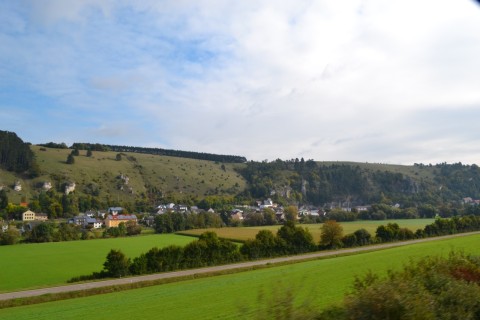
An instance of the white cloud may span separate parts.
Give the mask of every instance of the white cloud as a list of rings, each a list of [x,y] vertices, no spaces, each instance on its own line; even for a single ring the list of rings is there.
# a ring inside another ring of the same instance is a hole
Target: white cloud
[[[480,9],[471,1],[415,1],[387,2],[379,0],[315,1],[140,1],[70,1],[50,0],[41,5],[34,1],[22,11],[18,8],[5,17],[14,22],[8,31],[0,32],[0,45],[9,49],[0,54],[0,61],[12,61],[6,70],[0,69],[0,75],[17,86],[23,85],[37,94],[46,96],[73,112],[81,112],[89,122],[83,124],[93,133],[112,143],[122,144],[127,133],[109,129],[106,118],[119,126],[131,128],[129,138],[132,144],[166,147],[219,153],[240,154],[255,160],[302,157],[323,160],[346,160],[400,163],[457,161],[461,157],[473,162],[479,153],[470,147],[477,138],[473,125],[448,125],[446,115],[456,122],[479,106],[480,34]],[[458,110],[459,117],[452,117],[453,113],[438,110]],[[432,114],[432,120],[425,120],[425,114]]]

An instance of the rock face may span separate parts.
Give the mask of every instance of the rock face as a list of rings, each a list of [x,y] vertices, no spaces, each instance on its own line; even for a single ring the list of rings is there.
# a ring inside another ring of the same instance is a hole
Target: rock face
[[[76,184],[74,183],[76,182],[70,182],[65,185],[65,194],[67,195],[72,192],[75,191]]]
[[[42,186],[42,189],[46,191],[50,190],[52,187],[52,186],[51,182],[47,181],[45,181]]]
[[[14,190],[18,192],[22,190],[22,187],[20,181],[16,181],[14,185]]]

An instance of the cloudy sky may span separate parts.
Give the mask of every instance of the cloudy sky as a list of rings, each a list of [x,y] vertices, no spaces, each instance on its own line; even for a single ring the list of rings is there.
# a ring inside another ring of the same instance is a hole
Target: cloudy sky
[[[302,0],[280,1],[197,0],[147,1],[81,0],[75,1],[53,0],[35,1],[6,0],[0,3],[0,130],[14,131],[25,141],[34,143],[57,142],[85,142],[154,147],[246,156],[250,160],[305,158],[319,160],[341,160],[400,164],[452,162],[480,163],[480,7],[472,0],[407,0],[401,1],[369,0]]]

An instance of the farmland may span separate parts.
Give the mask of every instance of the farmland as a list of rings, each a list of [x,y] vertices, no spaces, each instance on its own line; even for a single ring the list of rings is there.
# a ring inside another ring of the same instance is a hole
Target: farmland
[[[71,319],[102,319],[106,318],[127,319],[135,317],[171,319],[247,319],[254,318],[254,312],[264,304],[258,305],[257,296],[261,289],[268,295],[273,287],[280,289],[294,286],[299,303],[309,298],[313,305],[320,307],[339,302],[352,283],[355,275],[360,275],[370,270],[384,274],[389,269],[396,269],[411,259],[415,259],[428,255],[445,255],[453,249],[476,253],[480,236],[476,235],[452,239],[442,240],[360,254],[306,262],[241,273],[187,281],[110,294],[0,310],[0,318],[5,319],[50,319],[54,318]]]
[[[110,249],[121,249],[128,257],[134,257],[156,246],[161,247],[174,244],[183,246],[192,241],[190,237],[169,234],[167,235],[153,235],[123,238],[48,243],[13,245],[15,246],[0,246],[0,267],[1,273],[0,292],[7,292],[48,286],[65,284],[67,280],[75,276],[89,274],[95,271],[100,271],[106,256]]]
[[[344,234],[352,233],[359,229],[363,228],[370,232],[374,236],[376,228],[380,225],[385,225],[388,223],[396,223],[401,227],[408,228],[414,232],[418,229],[422,229],[428,224],[432,223],[435,219],[405,219],[401,220],[364,221],[342,222],[341,224],[344,230]],[[253,227],[237,228],[233,227],[225,228],[199,229],[183,231],[178,234],[193,235],[199,235],[206,231],[212,231],[216,232],[218,236],[222,238],[240,241],[244,241],[248,239],[253,239],[259,230],[270,230],[275,233],[281,226],[278,225],[274,226],[265,226]],[[298,226],[300,226],[308,229],[317,243],[320,239],[321,229],[321,224],[303,224]]]

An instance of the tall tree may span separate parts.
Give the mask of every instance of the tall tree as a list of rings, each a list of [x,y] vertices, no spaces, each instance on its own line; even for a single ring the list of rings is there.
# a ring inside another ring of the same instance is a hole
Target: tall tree
[[[104,269],[107,274],[112,277],[120,277],[128,275],[129,271],[130,259],[127,258],[124,253],[119,250],[112,249],[108,254],[105,261],[104,265]]]
[[[321,238],[320,245],[326,248],[334,248],[341,247],[341,240],[343,236],[343,227],[338,223],[334,220],[328,220],[324,222],[321,228]]]

